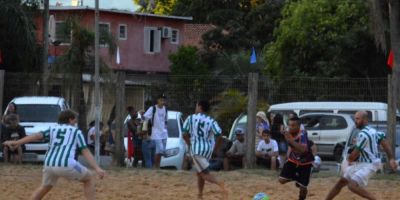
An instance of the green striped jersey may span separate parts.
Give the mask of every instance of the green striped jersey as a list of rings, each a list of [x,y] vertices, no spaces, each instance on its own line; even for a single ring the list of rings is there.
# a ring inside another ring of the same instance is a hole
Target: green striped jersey
[[[87,146],[82,133],[79,129],[73,126],[66,124],[60,124],[50,127],[45,131],[42,132],[44,139],[49,142],[49,148],[46,154],[44,164],[45,166],[54,167],[70,167],[74,166],[77,161],[74,159],[77,147],[80,150],[87,148]]]
[[[368,126],[365,126],[359,133],[357,137],[357,139],[356,148],[359,150],[360,154],[358,161],[361,162],[373,163],[374,162],[380,162],[380,158],[378,148],[378,146],[382,140],[383,139],[385,138],[385,133],[381,132],[377,132],[375,129]]]
[[[213,150],[212,139],[216,136],[221,135],[222,131],[217,122],[211,117],[207,115],[202,113],[201,113],[191,115],[185,120],[183,130],[184,134],[190,134],[191,138],[192,150],[191,148],[192,154],[197,155],[203,156],[209,160],[212,154]]]

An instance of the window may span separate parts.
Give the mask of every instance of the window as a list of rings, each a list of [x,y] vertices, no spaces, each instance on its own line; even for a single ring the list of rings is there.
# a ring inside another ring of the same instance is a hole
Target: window
[[[158,28],[154,27],[145,27],[144,30],[144,49],[145,53],[159,53],[161,50],[161,32]]]
[[[100,46],[105,47],[106,47],[110,37],[110,24],[108,23],[99,23],[99,34],[100,32],[99,42]]]
[[[120,23],[119,28],[119,39],[122,40],[126,40],[127,38],[127,25],[123,25],[125,24],[121,25]]]
[[[172,29],[171,36],[171,43],[174,44],[178,44],[179,42],[179,30],[175,29]]]
[[[59,41],[64,44],[69,44],[71,41],[71,30],[67,25],[65,22],[63,22],[59,21],[61,22],[56,22],[55,33],[55,40]]]

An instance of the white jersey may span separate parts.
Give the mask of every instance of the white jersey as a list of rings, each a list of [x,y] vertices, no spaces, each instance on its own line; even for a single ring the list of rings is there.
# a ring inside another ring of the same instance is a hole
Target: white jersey
[[[199,114],[194,114],[189,116],[185,121],[183,127],[183,132],[186,134],[190,134],[191,138],[192,149],[191,150],[194,155],[198,155],[210,159],[213,151],[213,142],[214,136],[221,135],[222,131],[217,122],[211,117],[207,115],[202,113],[197,113]]]
[[[381,141],[385,136],[383,132],[377,132],[375,129],[368,126],[365,126],[359,133],[357,137],[357,140],[356,147],[360,152],[360,156],[358,160],[360,162],[364,162],[371,163],[380,162],[379,152],[378,150],[378,146]]]
[[[77,128],[73,126],[66,124],[60,124],[50,127],[45,131],[42,132],[44,139],[49,142],[49,148],[46,154],[45,158],[44,165],[48,167],[70,167],[75,166],[76,161],[74,157],[75,157],[76,149],[82,150],[87,148],[82,132]]]
[[[166,139],[168,138],[167,123],[168,118],[167,114],[167,110],[165,106],[164,105],[161,109],[156,105],[151,107],[145,112],[144,116],[146,120],[153,120],[153,112],[154,114],[154,121],[152,121],[151,139],[155,140]],[[154,113],[153,109],[155,108],[157,109]]]

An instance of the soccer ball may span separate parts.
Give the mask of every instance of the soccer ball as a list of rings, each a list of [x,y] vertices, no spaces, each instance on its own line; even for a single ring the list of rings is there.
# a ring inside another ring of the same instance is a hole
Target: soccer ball
[[[261,193],[257,193],[253,198],[253,200],[270,200],[269,196],[267,194],[260,192]]]

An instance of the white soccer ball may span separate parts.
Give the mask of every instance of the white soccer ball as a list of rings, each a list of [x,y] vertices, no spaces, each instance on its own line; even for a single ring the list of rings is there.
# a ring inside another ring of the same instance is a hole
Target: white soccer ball
[[[253,197],[253,200],[270,200],[269,196],[266,194],[262,192],[258,193]]]

